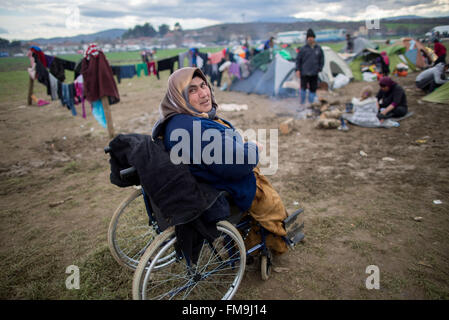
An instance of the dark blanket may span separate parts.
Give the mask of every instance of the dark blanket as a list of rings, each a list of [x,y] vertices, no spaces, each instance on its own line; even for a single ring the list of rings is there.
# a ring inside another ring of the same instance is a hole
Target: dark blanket
[[[198,183],[190,171],[188,165],[180,164],[176,165],[171,162],[169,154],[159,139],[153,141],[150,135],[132,134],[120,134],[111,141],[109,145],[111,149],[110,154],[111,173],[110,178],[112,183],[122,187],[140,184],[149,197],[152,208],[159,226],[162,230],[174,225],[178,240],[178,248],[186,258],[195,263],[200,249],[204,239],[211,241],[218,236],[215,223],[228,217],[230,212],[229,204],[224,196],[224,192],[219,191],[205,183]],[[136,167],[138,176],[128,181],[123,181],[118,172],[131,166]]]

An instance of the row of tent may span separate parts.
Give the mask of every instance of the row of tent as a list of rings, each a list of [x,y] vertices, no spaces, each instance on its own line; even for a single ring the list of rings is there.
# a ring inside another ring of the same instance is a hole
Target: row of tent
[[[436,56],[431,48],[425,46],[417,40],[410,38],[404,38],[383,49],[388,55],[390,66],[390,71],[393,71],[396,66],[400,63],[404,64],[412,71],[416,71],[419,69],[424,69],[435,61]],[[354,75],[354,79],[360,81],[363,79],[360,66],[364,61],[371,61],[381,57],[381,52],[378,47],[378,46],[364,38],[359,37],[354,39],[354,52],[350,55],[342,55],[348,63]]]
[[[384,49],[389,58],[391,72],[399,63],[403,63],[412,71],[422,70],[431,66],[437,57],[432,48],[426,46],[418,40],[411,38],[403,38]],[[354,42],[354,55],[347,60],[354,76],[354,80],[362,80],[360,65],[363,61],[370,60],[381,56],[377,46],[363,38],[356,38]],[[430,102],[449,104],[449,83],[444,84],[433,92],[422,98],[422,100]]]
[[[270,51],[265,51],[255,56],[251,61],[252,71],[249,77],[235,81],[230,85],[230,90],[233,91],[280,97],[289,97],[298,95],[299,81],[296,76],[296,65],[295,60],[296,56],[285,50],[277,52],[273,52],[274,58],[269,60]],[[319,76],[320,81],[326,83],[328,87],[332,87],[337,76],[341,73],[349,79],[353,78],[351,70],[346,62],[336,53],[330,47],[322,46],[325,61],[323,69]]]
[[[234,81],[230,87],[231,91],[250,93],[279,97],[290,97],[299,95],[299,80],[296,76],[295,54],[286,50],[270,52],[265,51],[254,56],[251,62],[251,74],[247,78]],[[350,80],[362,81],[361,64],[365,61],[375,59],[382,56],[378,46],[364,38],[360,37],[354,39],[354,49],[351,55],[339,54],[327,46],[322,47],[324,55],[325,64],[322,71],[319,75],[320,82],[326,84],[328,88],[334,88],[337,77],[342,76]],[[436,56],[432,49],[425,46],[417,40],[410,38],[404,38],[384,49],[389,58],[391,72],[400,63],[405,64],[411,71],[415,71],[426,68],[435,61]],[[448,103],[449,99],[447,98],[449,86],[447,83],[422,100],[428,101]]]

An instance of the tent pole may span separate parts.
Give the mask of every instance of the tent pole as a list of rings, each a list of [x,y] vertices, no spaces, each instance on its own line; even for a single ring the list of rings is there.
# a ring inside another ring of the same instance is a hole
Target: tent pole
[[[34,81],[30,76],[29,81],[29,85],[28,92],[27,103],[28,105],[32,105],[32,98],[34,83]]]
[[[107,126],[110,138],[113,138],[115,134],[114,135],[114,130],[112,118],[112,115],[108,99],[108,97],[106,96],[101,99],[102,101],[104,111],[107,123]]]

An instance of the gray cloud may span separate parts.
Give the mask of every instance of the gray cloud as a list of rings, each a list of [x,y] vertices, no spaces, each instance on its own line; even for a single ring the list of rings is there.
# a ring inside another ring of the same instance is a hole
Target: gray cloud
[[[66,25],[63,23],[48,23],[46,22],[41,24],[44,26],[54,28],[66,28]]]
[[[59,0],[2,0],[0,4],[0,33],[7,34],[11,37],[26,34],[33,37],[35,32],[48,33],[62,33],[62,25],[67,17],[66,8],[79,4],[81,23],[90,32],[100,31],[110,28],[126,28],[135,23],[142,24],[148,21],[155,26],[168,21],[178,21],[184,26],[188,24],[190,28],[202,27],[211,23],[235,23],[257,21],[273,18],[291,17],[336,20],[345,20],[362,19],[368,6],[374,5],[391,16],[398,15],[449,16],[448,1],[434,0],[323,0],[174,0],[146,1],[140,4],[131,0]],[[31,23],[41,26],[34,30],[28,28]],[[414,6],[415,10],[405,10]],[[195,19],[200,19],[198,24]]]
[[[242,22],[242,13],[247,21],[259,20],[264,17],[287,17],[300,12],[304,12],[304,18],[307,18],[307,12],[313,11],[325,11],[329,5],[339,4],[341,7],[332,12],[332,15],[346,16],[350,19],[361,13],[365,12],[368,5],[375,5],[384,10],[399,10],[405,7],[415,6],[419,4],[430,5],[437,7],[436,0],[401,0],[397,1],[383,0],[376,1],[362,0],[346,0],[342,1],[332,0],[281,0],[277,1],[269,0],[229,0],[225,1],[219,0],[192,0],[194,1],[181,0],[177,6],[158,4],[144,4],[137,6],[121,2],[118,10],[103,9],[102,4],[90,4],[86,6],[80,6],[80,10],[81,14],[88,17],[109,18],[116,18],[126,16],[133,16],[141,18],[162,17],[168,17],[182,19],[202,18],[205,19],[217,20],[223,22]],[[330,14],[329,19],[333,19]],[[419,15],[419,11],[415,14]]]
[[[79,7],[80,11],[80,15],[87,16],[85,17],[104,18],[116,18],[123,17],[127,15],[129,15],[124,11],[115,11],[98,9],[90,7],[81,6]],[[130,15],[138,15],[138,13],[133,13]]]

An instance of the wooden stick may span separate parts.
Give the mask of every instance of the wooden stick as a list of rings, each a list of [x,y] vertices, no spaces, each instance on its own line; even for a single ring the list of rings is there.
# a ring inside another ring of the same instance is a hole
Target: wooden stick
[[[108,97],[106,96],[101,99],[102,101],[104,111],[107,123],[108,133],[109,131],[109,137],[112,138],[115,136],[114,131],[113,123],[112,119],[112,115],[109,103]]]
[[[30,76],[29,81],[29,88],[28,92],[27,103],[28,105],[32,105],[32,98],[34,83],[34,81]]]

